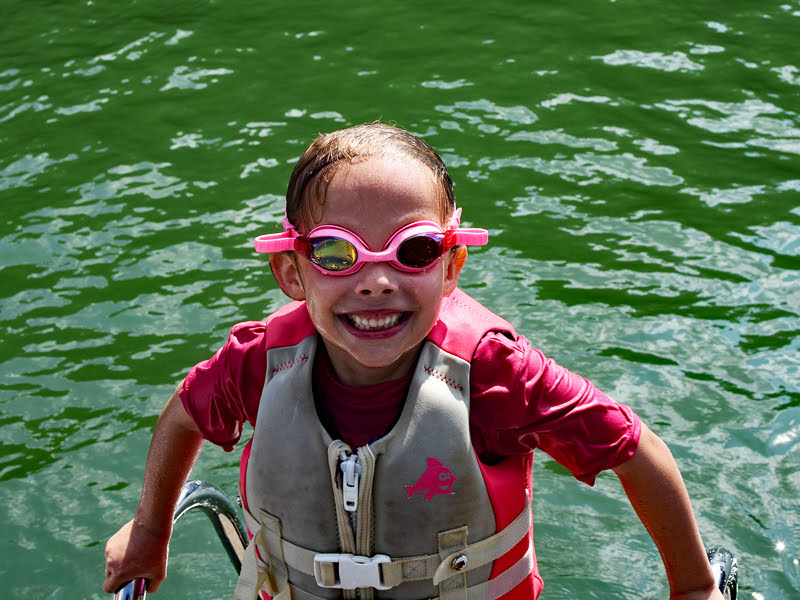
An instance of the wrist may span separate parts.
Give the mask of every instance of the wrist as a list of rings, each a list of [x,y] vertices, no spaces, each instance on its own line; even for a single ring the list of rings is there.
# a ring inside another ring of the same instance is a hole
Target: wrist
[[[698,584],[694,586],[684,586],[678,589],[671,584],[670,587],[670,600],[705,600],[723,598],[712,576],[712,577],[707,583],[704,579],[702,584]]]
[[[173,522],[172,515],[167,515],[160,511],[153,512],[140,504],[137,509],[134,521],[135,526],[152,536],[160,538],[169,538],[171,535]]]

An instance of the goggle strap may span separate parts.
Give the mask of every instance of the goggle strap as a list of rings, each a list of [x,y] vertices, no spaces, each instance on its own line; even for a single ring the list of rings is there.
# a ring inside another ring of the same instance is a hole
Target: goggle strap
[[[459,228],[462,211],[461,207],[457,207],[454,212],[447,224],[447,229],[455,229]]]
[[[454,231],[454,242],[456,245],[461,244],[475,246],[480,246],[488,244],[488,230],[477,228],[462,228]]]
[[[262,235],[255,238],[255,250],[260,253],[270,253],[294,250],[297,233],[293,230],[280,233]]]

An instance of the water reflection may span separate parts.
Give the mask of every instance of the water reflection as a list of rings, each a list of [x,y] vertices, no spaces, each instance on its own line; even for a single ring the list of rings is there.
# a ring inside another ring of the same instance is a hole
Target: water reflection
[[[77,583],[85,596],[99,598],[97,568],[103,538],[130,515],[136,500],[150,426],[185,369],[215,350],[234,321],[261,317],[284,301],[250,247],[253,236],[276,231],[283,214],[282,196],[292,163],[316,132],[381,117],[423,134],[441,151],[452,171],[467,224],[491,229],[491,246],[471,251],[462,286],[501,313],[545,351],[629,403],[666,437],[684,467],[706,538],[735,548],[747,570],[743,593],[773,599],[790,598],[800,584],[797,566],[800,525],[796,514],[799,413],[800,241],[799,181],[793,168],[800,146],[794,32],[799,9],[795,4],[694,7],[614,4],[582,8],[501,6],[485,15],[465,9],[448,16],[449,31],[413,2],[374,32],[366,24],[388,21],[375,6],[363,6],[355,18],[333,9],[237,5],[166,9],[145,3],[130,7],[85,5],[10,10],[3,38],[8,60],[0,74],[0,198],[6,218],[0,230],[0,319],[4,334],[0,360],[0,476],[11,499],[1,515],[14,551],[3,557],[11,596],[56,595]],[[618,516],[621,500],[612,480],[585,491],[549,461],[537,464],[539,557],[548,582],[548,597],[656,597],[663,588],[629,576],[629,564],[645,564],[654,554],[637,524]],[[217,570],[213,544],[199,552],[203,532],[177,539],[173,565],[185,551],[194,563],[174,569],[168,594],[180,598],[199,570],[207,576],[211,596],[230,594],[230,573]],[[235,491],[235,458],[209,451],[198,471]],[[599,557],[595,573],[576,574],[569,566],[574,539]],[[624,546],[610,542],[609,530],[626,539]]]

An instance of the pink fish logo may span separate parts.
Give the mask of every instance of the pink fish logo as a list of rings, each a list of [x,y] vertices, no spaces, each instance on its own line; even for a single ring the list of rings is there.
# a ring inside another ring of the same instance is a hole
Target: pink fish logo
[[[442,494],[447,495],[454,494],[451,490],[456,478],[452,472],[436,459],[432,457],[427,457],[427,469],[415,484],[405,486],[409,500],[416,493],[423,494],[426,501],[430,501],[434,496]]]

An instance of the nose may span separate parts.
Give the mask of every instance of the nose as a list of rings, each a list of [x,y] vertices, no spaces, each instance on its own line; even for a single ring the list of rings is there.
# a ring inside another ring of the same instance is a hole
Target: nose
[[[398,272],[387,262],[366,263],[356,274],[357,280],[357,294],[364,296],[378,296],[392,294],[398,290],[397,277]]]

